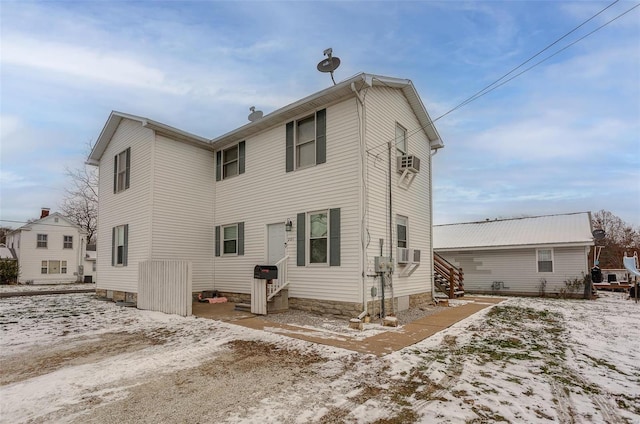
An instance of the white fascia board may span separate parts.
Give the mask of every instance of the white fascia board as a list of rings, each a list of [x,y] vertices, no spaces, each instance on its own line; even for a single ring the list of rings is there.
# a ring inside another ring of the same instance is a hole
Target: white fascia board
[[[292,119],[306,112],[324,107],[354,94],[351,85],[356,84],[355,88],[359,90],[366,86],[378,85],[401,89],[408,98],[411,105],[415,110],[421,124],[428,133],[430,139],[440,139],[411,81],[407,79],[402,79],[361,73],[344,81],[306,97],[268,114],[256,121],[248,123],[219,137],[212,139],[211,142],[216,148],[239,141],[277,125]]]
[[[208,139],[178,129],[162,123],[138,116],[116,111],[112,111],[95,144],[85,164],[97,166],[107,146],[123,118],[139,122],[142,126],[153,130],[157,132],[180,141],[192,144],[206,149],[210,149],[210,144]]]
[[[575,247],[589,247],[594,245],[594,241],[582,241],[584,242],[562,243],[534,244],[526,245],[513,245],[491,246],[468,246],[462,247],[434,248],[434,251],[439,252],[478,251],[501,250],[537,249],[542,248],[552,248]]]

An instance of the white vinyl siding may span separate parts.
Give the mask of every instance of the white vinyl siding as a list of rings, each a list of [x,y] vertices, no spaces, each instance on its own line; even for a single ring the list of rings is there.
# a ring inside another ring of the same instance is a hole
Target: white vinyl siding
[[[252,170],[241,177],[215,183],[215,225],[223,225],[233,222],[244,222],[244,256],[231,257],[215,257],[215,290],[250,293],[254,265],[266,262],[267,225],[292,220],[294,224],[293,230],[287,233],[288,276],[290,281],[289,297],[356,302],[362,302],[362,282],[360,268],[359,202],[360,190],[358,130],[355,97],[343,102],[328,106],[326,110],[326,162],[321,166],[311,166],[299,172],[285,172],[286,152],[284,147],[285,125],[281,123],[268,130],[246,139],[246,168]],[[331,209],[340,207],[341,233],[341,266],[296,267],[296,218],[298,213]],[[295,121],[309,117],[314,111],[310,110],[293,119]]]
[[[138,275],[137,260],[149,260],[151,248],[151,220],[152,188],[151,170],[153,162],[153,131],[142,127],[139,122],[123,119],[114,134],[101,159],[99,169],[100,177],[99,182],[100,204],[98,214],[97,255],[97,273],[100,277],[97,282],[97,288],[102,289],[136,292]],[[128,267],[112,267],[112,228],[125,224],[129,225],[128,256]],[[115,194],[113,177],[115,156],[131,147],[130,168],[130,179],[135,182],[128,189]]]
[[[187,260],[192,262],[193,290],[213,289],[213,185],[215,178],[214,155],[209,150],[160,135],[142,127],[139,122],[123,119],[101,159],[100,172],[113,170],[112,155],[129,146],[132,150],[130,171],[132,184],[129,189],[116,195],[110,191],[107,179],[100,178],[100,198],[97,263],[97,288],[130,292],[138,292],[138,262],[149,260]],[[128,223],[127,267],[111,267],[112,228]]]
[[[431,227],[432,223],[431,206],[431,158],[428,138],[424,131],[419,130],[420,124],[402,91],[386,87],[375,87],[368,91],[366,98],[367,106],[366,129],[368,154],[365,159],[367,188],[366,239],[371,240],[366,251],[367,274],[374,274],[374,257],[380,255],[379,239],[384,239],[383,256],[393,255],[395,262],[397,258],[398,234],[398,216],[407,217],[411,222],[409,248],[420,250],[421,262],[417,269],[409,277],[399,277],[405,265],[397,266],[393,276],[394,296],[404,296],[421,293],[431,294],[432,257],[431,242]],[[407,153],[415,155],[421,160],[421,168],[408,189],[399,187],[398,183],[400,175],[396,170],[396,155],[400,153],[397,147],[403,144],[392,145],[391,153],[392,223],[389,222],[389,185],[388,178],[389,142],[397,140],[399,127],[405,129],[410,135],[407,140]],[[369,278],[367,286],[377,286],[379,292],[380,286],[376,279]],[[393,239],[389,241],[389,224],[393,231]],[[367,300],[372,300],[369,294]]]
[[[148,204],[152,218],[153,232],[151,258],[155,260],[186,260],[192,262],[192,290],[197,291],[214,289],[213,272],[214,241],[214,228],[213,223],[214,207],[213,202],[215,177],[214,154],[210,151],[162,136],[156,136],[154,148],[153,189],[153,208]],[[241,178],[232,178],[224,183],[241,180]]]
[[[546,279],[546,295],[558,294],[565,286],[564,281],[568,279],[577,278],[581,279],[588,271],[587,252],[589,247],[553,247],[553,272],[538,273],[536,264],[536,248],[501,249],[452,252],[439,252],[443,257],[453,264],[463,268],[465,290],[472,293],[493,293],[492,285],[494,281],[502,281],[507,288],[499,291],[503,294],[514,294],[539,295],[541,279]]]

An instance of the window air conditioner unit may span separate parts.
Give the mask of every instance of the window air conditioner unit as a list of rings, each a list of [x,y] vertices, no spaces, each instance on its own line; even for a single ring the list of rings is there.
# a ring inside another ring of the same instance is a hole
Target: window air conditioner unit
[[[407,264],[412,262],[413,258],[413,249],[403,248],[397,248],[397,262],[400,264]]]
[[[398,172],[402,172],[406,170],[413,173],[418,173],[420,170],[420,159],[413,155],[405,155],[397,157],[397,168]]]
[[[420,263],[420,255],[421,251],[418,249],[411,249],[409,250],[413,250],[413,262],[416,263]]]

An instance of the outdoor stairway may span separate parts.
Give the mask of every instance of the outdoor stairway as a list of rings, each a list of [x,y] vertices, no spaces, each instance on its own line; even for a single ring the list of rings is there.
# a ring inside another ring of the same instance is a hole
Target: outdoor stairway
[[[450,299],[454,299],[458,297],[464,296],[464,287],[463,289],[464,274],[462,268],[458,268],[447,261],[441,256],[434,252],[434,284],[437,289]]]

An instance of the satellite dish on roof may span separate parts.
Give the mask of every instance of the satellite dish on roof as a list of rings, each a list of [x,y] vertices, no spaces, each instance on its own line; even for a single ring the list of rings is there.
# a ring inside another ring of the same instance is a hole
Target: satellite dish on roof
[[[324,73],[330,73],[332,80],[335,86],[336,83],[333,76],[333,72],[340,66],[340,58],[332,56],[332,48],[327,48],[329,49],[325,49],[323,53],[327,58],[319,62],[317,66],[317,70]]]
[[[263,116],[263,112],[258,110],[258,111],[255,110],[255,106],[251,106],[250,109],[251,113],[249,114],[248,119],[249,121],[254,122],[262,118]]]
[[[592,231],[592,234],[595,240],[600,240],[604,239],[606,234],[604,230],[602,229],[596,229]]]

